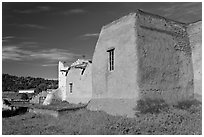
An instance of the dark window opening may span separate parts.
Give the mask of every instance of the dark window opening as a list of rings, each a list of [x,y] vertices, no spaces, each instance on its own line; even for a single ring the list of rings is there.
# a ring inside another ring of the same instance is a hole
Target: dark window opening
[[[114,47],[113,49],[107,50],[107,51],[109,55],[109,69],[110,71],[114,70]]]
[[[70,89],[70,93],[72,93],[73,83],[69,83]]]
[[[82,76],[83,74],[85,70],[85,69],[86,68],[82,69],[81,74]]]

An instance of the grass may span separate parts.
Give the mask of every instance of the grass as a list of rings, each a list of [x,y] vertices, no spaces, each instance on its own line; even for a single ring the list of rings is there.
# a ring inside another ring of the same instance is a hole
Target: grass
[[[161,111],[168,110],[169,106],[166,104],[164,100],[160,99],[156,99],[156,100],[148,98],[149,99],[141,100],[137,101],[137,106],[136,110],[143,114],[148,113],[152,113],[152,114],[156,113],[160,113]]]
[[[198,103],[188,103],[183,102],[183,104],[181,102],[180,106],[171,107],[167,107],[168,109],[156,109],[154,106],[152,110],[156,110],[157,114],[152,111],[148,111],[141,113],[137,114],[136,118],[130,118],[119,116],[115,116],[109,115],[102,111],[93,112],[86,109],[82,109],[75,111],[69,111],[61,112],[58,118],[55,118],[51,116],[43,115],[38,115],[31,113],[27,113],[7,118],[2,118],[2,133],[11,135],[12,134],[21,134],[25,135],[27,134],[40,135],[42,134],[47,135],[58,134],[62,135],[64,134],[68,135],[72,134],[84,134],[82,135],[91,134],[103,135],[120,134],[140,134],[144,135],[148,134],[155,135],[165,134],[173,135],[178,134],[187,135],[202,134],[202,116],[201,112],[202,106]],[[165,104],[160,108],[166,108]],[[182,106],[189,106],[187,107],[180,107]],[[182,105],[184,104],[189,104],[187,105]]]

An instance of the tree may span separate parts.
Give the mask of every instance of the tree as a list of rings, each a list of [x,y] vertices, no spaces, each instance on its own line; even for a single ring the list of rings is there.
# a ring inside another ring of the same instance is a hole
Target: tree
[[[21,93],[21,95],[20,99],[24,100],[28,100],[29,98],[27,94],[25,93]]]
[[[47,86],[50,85],[52,86],[48,88],[57,88],[58,84],[58,81],[56,80],[46,80],[42,78],[25,77],[20,77],[14,76],[7,74],[2,74],[2,88],[3,92],[6,91],[14,91],[16,92],[21,89],[25,89],[36,88],[37,92],[42,92],[40,91],[45,90],[49,87]],[[44,86],[42,85],[45,84]]]
[[[46,84],[42,83],[41,84],[40,83],[34,91],[35,94],[38,94],[43,91],[47,90],[47,88]]]

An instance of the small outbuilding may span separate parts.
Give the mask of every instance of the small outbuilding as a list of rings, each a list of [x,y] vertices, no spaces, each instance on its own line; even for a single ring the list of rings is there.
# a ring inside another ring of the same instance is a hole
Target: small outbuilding
[[[19,93],[34,93],[35,89],[26,89],[24,90],[19,90]]]

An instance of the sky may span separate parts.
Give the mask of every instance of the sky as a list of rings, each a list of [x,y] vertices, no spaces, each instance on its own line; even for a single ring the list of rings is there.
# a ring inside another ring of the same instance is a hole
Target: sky
[[[119,18],[137,10],[138,9],[165,17],[174,20],[185,23],[195,22],[202,19],[202,2],[189,3],[179,2],[170,3],[165,2],[161,3],[155,2],[132,2],[128,3],[124,2],[105,2],[101,3],[81,2],[74,3],[70,2],[3,2],[2,5],[2,73],[5,73],[18,76],[26,76],[39,77],[47,79],[58,79],[58,60],[64,61],[69,65],[74,62],[79,58],[92,59],[96,43],[102,26],[106,25]]]

